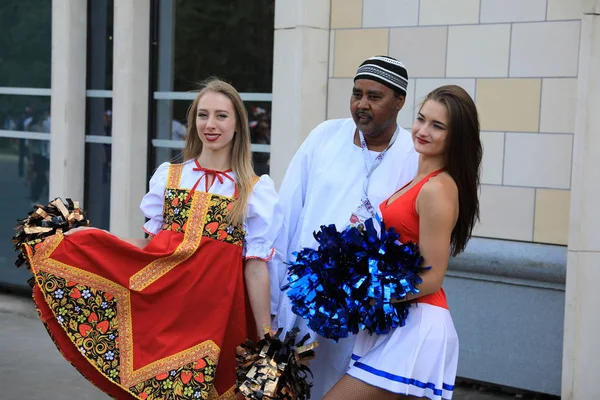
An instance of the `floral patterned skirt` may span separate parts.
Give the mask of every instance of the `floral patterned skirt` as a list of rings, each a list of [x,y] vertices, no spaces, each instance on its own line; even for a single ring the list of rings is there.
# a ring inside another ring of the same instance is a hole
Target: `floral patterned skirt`
[[[122,399],[240,399],[235,390],[235,347],[247,338],[256,339],[255,327],[244,286],[241,247],[204,236],[197,248],[185,257],[181,255],[184,239],[183,233],[166,230],[161,231],[143,250],[101,230],[87,230],[65,237],[61,234],[53,235],[34,249],[26,248],[35,280],[33,296],[41,318],[58,348],[66,359],[91,382],[113,398]]]

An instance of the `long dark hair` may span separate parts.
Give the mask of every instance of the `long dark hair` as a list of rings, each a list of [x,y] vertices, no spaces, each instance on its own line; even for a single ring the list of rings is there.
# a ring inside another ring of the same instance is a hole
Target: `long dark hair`
[[[480,179],[480,168],[483,152],[480,137],[480,127],[476,105],[470,96],[463,88],[453,85],[446,85],[436,89],[427,95],[424,102],[431,100],[444,105],[448,113],[449,121],[449,132],[444,163],[446,171],[454,180],[458,188],[459,214],[456,224],[451,235],[451,255],[455,256],[461,253],[465,248],[470,238],[475,224],[479,219],[479,200],[478,195]]]

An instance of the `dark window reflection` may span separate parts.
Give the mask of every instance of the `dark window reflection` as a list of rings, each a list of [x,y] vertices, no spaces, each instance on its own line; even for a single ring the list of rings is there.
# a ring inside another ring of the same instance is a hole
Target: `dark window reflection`
[[[263,145],[270,145],[271,139],[271,116],[270,103],[268,103],[269,109],[264,106],[253,106],[249,107],[249,120],[251,140],[252,144]],[[253,151],[253,161],[255,172],[258,175],[269,174],[270,151],[261,149],[263,151]]]
[[[26,148],[26,162],[25,179],[29,186],[29,199],[32,204],[47,204],[49,197],[48,193],[49,185],[49,180],[50,142],[49,140],[33,140],[29,139],[24,141]],[[46,133],[50,133],[50,116],[48,112],[41,112],[35,114],[28,124],[27,130],[31,132]]]
[[[88,97],[86,104],[86,133],[88,137],[85,152],[85,166],[84,207],[93,226],[104,229],[109,229],[110,215],[111,148],[111,144],[97,142],[112,135],[112,98],[106,98]],[[113,24],[114,0],[88,0],[88,40],[87,63],[87,88],[95,90],[112,90],[113,54]]]
[[[109,229],[110,213],[110,156],[111,146],[107,144],[90,143],[86,143],[86,170],[85,201],[84,205],[88,218],[93,226],[102,229]]]
[[[104,143],[86,143],[85,170],[85,198],[84,207],[92,224],[96,227],[104,229],[109,229],[110,211],[110,191],[111,169],[111,145]],[[95,136],[90,140],[96,140],[111,136],[112,124],[112,99],[87,98],[87,135]]]
[[[0,5],[0,86],[8,86],[46,88],[50,88],[51,76],[50,62],[51,58],[51,15],[52,1],[28,0],[1,0]]]
[[[87,64],[88,80],[87,89],[108,90],[112,89],[113,43],[113,24],[114,0],[88,0],[88,51]]]
[[[226,1],[204,0],[176,0],[174,4],[175,34],[171,56],[174,61],[173,91],[189,91],[193,83],[214,75],[218,76],[228,81],[241,92],[254,92],[271,93],[272,87],[274,9],[274,0],[230,0]],[[159,15],[166,15],[164,6],[172,1],[165,1]],[[159,24],[168,25],[161,17]],[[170,52],[164,51],[165,57]]]
[[[0,138],[0,186],[5,189],[0,196],[0,237],[4,238],[0,242],[0,282],[26,287],[31,274],[24,268],[17,269],[14,264],[16,254],[9,239],[13,236],[15,225],[18,219],[25,218],[32,209],[32,203],[40,201],[45,204],[48,202],[48,162],[47,151],[49,147],[49,141]],[[43,120],[41,122],[31,121],[30,129],[43,129]]]
[[[87,135],[102,136],[111,136],[112,128],[112,98],[87,98],[86,105],[86,116],[87,128],[86,133]]]
[[[50,140],[12,139],[3,139],[8,148],[4,150],[16,156],[16,174],[18,178],[22,179],[28,188],[28,203],[39,202],[45,203],[48,199],[48,178],[45,172],[49,167],[50,147]],[[30,132],[37,134],[50,134],[50,97],[41,96],[1,95],[0,100],[0,129],[11,131]]]
[[[233,0],[222,2],[211,0],[155,0],[153,34],[157,44],[153,71],[154,91],[165,92],[189,92],[197,89],[199,82],[211,76],[216,76],[232,84],[241,93],[271,93],[272,87],[274,0]],[[162,140],[184,140],[187,109],[193,100],[157,100],[153,109],[152,138]],[[246,102],[251,128],[252,143],[265,146],[270,145],[271,102]],[[180,149],[153,146],[149,174],[163,161],[180,161]],[[263,148],[264,152],[253,152],[256,174],[269,173],[269,152]]]

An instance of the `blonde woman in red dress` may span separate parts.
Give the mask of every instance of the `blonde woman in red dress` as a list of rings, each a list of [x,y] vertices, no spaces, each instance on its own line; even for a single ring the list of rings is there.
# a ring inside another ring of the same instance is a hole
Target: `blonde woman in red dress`
[[[272,244],[279,231],[282,219],[273,182],[268,176],[256,177],[252,168],[248,122],[245,107],[237,91],[227,83],[217,80],[208,80],[188,111],[188,131],[183,164],[161,164],[150,180],[149,191],[141,203],[142,212],[150,220],[143,226],[150,238],[125,240],[99,229],[81,228],[51,236],[35,248],[27,248],[28,259],[35,275],[34,298],[42,319],[60,351],[85,377],[112,397],[119,399],[229,399],[240,398],[235,392],[235,347],[248,338],[256,340],[270,322],[269,278],[266,265],[273,253]]]

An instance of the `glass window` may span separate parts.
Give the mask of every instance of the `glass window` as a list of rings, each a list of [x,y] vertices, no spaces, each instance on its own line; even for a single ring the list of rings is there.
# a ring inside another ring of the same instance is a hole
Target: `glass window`
[[[50,147],[50,96],[0,95],[0,128],[2,132],[0,139],[0,187],[5,188],[0,195],[0,229],[5,240],[0,241],[0,282],[26,287],[30,274],[24,269],[16,269],[14,265],[16,255],[8,238],[13,236],[17,219],[25,218],[32,209],[33,204],[48,203]]]
[[[242,95],[248,110],[253,147],[253,159],[257,174],[269,173],[271,109],[274,21],[274,0],[232,0],[224,3],[211,0],[156,0],[153,35],[157,43],[153,72],[154,80],[154,106],[151,112],[151,132],[152,142],[150,158],[154,167],[165,161],[179,160],[183,137],[180,131],[185,133],[186,113],[195,96],[190,92],[196,90],[199,82],[211,76],[216,76],[232,84]]]
[[[172,73],[173,91],[188,91],[193,89],[193,83],[215,75],[230,82],[239,92],[272,93],[273,42],[274,34],[274,0],[233,0],[225,1],[203,0],[175,0],[174,5],[174,22],[163,21],[163,8],[160,12],[159,30],[168,30],[170,22],[175,34],[172,43],[159,43],[164,57],[172,60],[173,69]],[[161,7],[165,8],[170,1],[166,1]],[[160,23],[166,25],[160,29]]]
[[[111,164],[110,162],[111,148],[110,144],[94,143],[86,143],[85,155],[86,159],[86,173],[85,200],[84,204],[88,219],[93,226],[102,229],[109,230],[110,214],[110,180],[111,176],[110,172]]]
[[[36,0],[1,0],[0,5],[0,86],[13,87],[49,88],[51,80],[51,14],[52,2]]]
[[[88,81],[87,88],[94,90],[108,90],[112,89],[113,54],[113,24],[114,0],[88,0],[88,18],[87,79]]]
[[[32,209],[34,203],[48,204],[49,144],[49,140],[41,140],[0,138],[0,169],[2,173],[0,177],[0,185],[5,189],[0,196],[0,222],[1,236],[5,239],[0,241],[0,281],[20,286],[26,286],[31,274],[23,267],[17,269],[14,264],[17,254],[12,247],[12,243],[8,239],[14,235],[14,229],[17,219],[25,218]],[[37,122],[33,121],[31,129],[42,129]]]
[[[93,226],[103,229],[109,229],[110,213],[111,152],[112,120],[112,87],[113,57],[113,26],[114,0],[88,0],[88,38],[87,61],[87,81],[88,95],[86,103],[86,133],[84,205],[88,217]]]
[[[253,147],[253,161],[255,173],[258,175],[269,174],[270,156],[271,126],[271,103],[254,103],[246,102],[248,112],[251,140]]]
[[[87,114],[86,121],[87,129],[85,157],[85,172],[84,205],[88,218],[93,226],[103,229],[109,229],[110,211],[111,152],[112,114],[112,98],[87,98]]]

